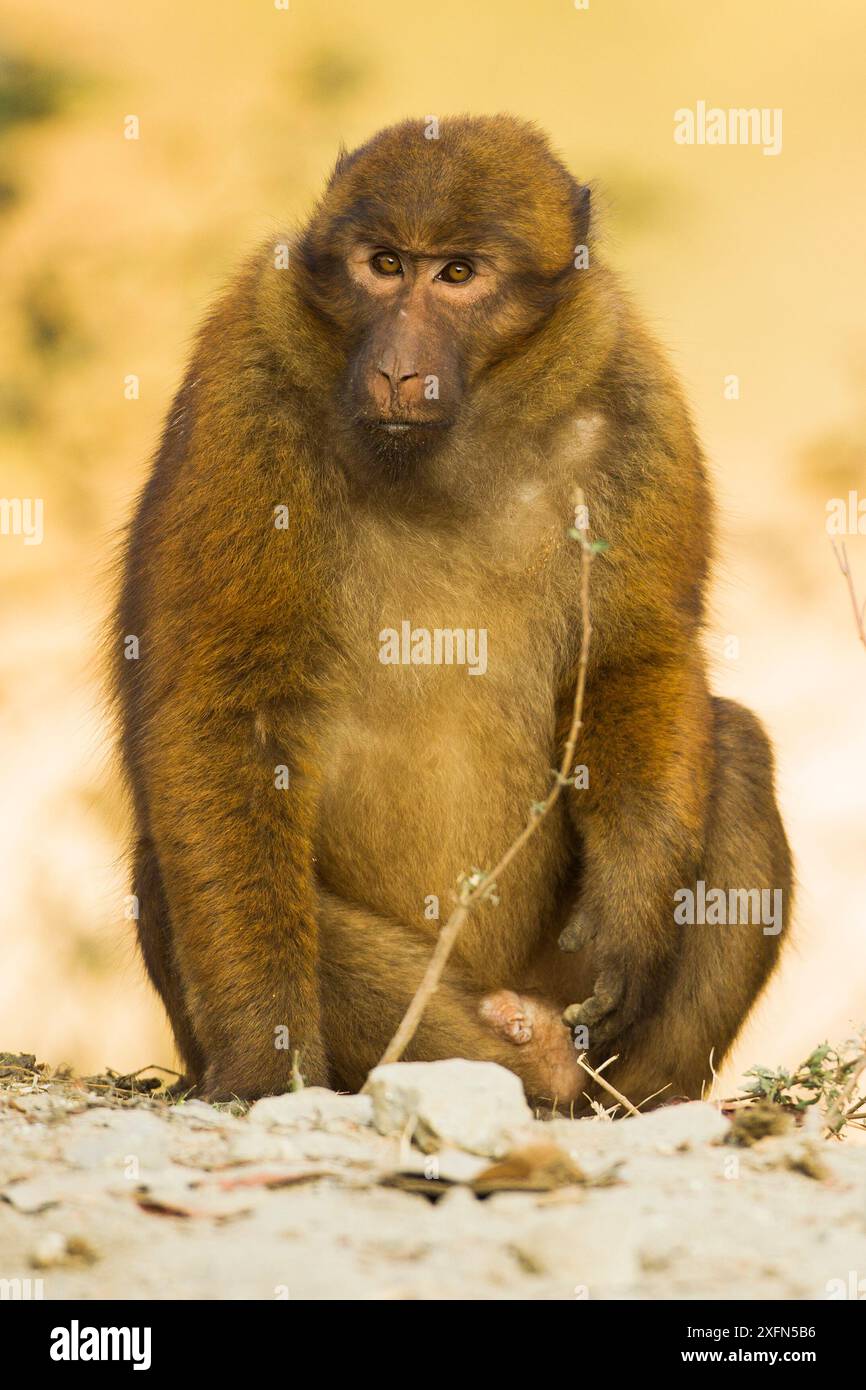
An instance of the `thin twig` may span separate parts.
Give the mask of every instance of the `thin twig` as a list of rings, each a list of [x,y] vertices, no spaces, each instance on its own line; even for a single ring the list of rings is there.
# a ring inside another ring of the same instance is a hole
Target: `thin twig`
[[[435,948],[421,982],[394,1036],[382,1056],[380,1065],[397,1062],[413,1038],[429,1002],[439,985],[452,949],[470,913],[479,902],[490,897],[504,873],[555,805],[564,786],[569,784],[577,741],[582,728],[582,717],[591,633],[589,602],[589,581],[591,564],[596,550],[588,535],[584,494],[577,490],[574,534],[581,548],[580,586],[582,633],[572,719],[561,762],[546,800],[533,808],[527,824],[490,872],[463,883],[458,902],[439,934]]]
[[[577,1057],[577,1062],[593,1079],[599,1085],[624,1106],[629,1113],[635,1116],[639,1116],[640,1112],[626,1097],[615,1088],[594,1068],[585,1060],[585,1053]]]
[[[184,1074],[158,1064],[148,1064],[131,1073],[118,1074],[121,1079],[133,1079],[137,1078],[147,1071],[160,1071],[181,1079]]]
[[[866,603],[861,605],[857,595],[847,555],[846,545],[844,541],[839,542],[838,547],[835,541],[831,539],[831,544],[842,574],[846,580],[854,615],[855,623],[861,643],[866,647]]]
[[[640,1102],[639,1101],[638,1109],[646,1105],[672,1086],[672,1082],[668,1082],[662,1087]]]

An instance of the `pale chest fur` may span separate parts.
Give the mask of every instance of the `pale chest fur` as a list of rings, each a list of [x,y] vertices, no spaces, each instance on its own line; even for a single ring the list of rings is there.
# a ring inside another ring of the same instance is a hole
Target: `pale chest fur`
[[[316,853],[319,874],[327,887],[350,901],[432,932],[436,899],[441,921],[448,915],[460,873],[491,866],[526,821],[531,804],[547,794],[553,764],[555,705],[574,620],[568,609],[568,566],[577,564],[569,551],[560,499],[537,480],[527,480],[484,528],[447,535],[428,528],[368,518],[359,523],[340,599],[340,640],[332,701],[326,711],[322,743],[325,758]],[[524,924],[522,940],[530,944],[553,914],[572,855],[565,818],[558,811],[537,835],[514,871],[523,879],[522,902],[531,902],[538,921]],[[503,892],[501,906],[482,911],[467,930],[462,948],[499,971],[511,963],[496,959],[496,919],[509,916],[508,895]]]

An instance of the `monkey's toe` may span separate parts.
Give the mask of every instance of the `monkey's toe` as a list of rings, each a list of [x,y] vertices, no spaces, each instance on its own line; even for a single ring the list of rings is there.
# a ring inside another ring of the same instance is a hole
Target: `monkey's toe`
[[[524,1045],[532,1040],[533,1034],[532,1022],[524,1001],[516,992],[508,990],[500,990],[484,997],[479,1007],[479,1014],[482,1020],[502,1036],[518,1045]]]

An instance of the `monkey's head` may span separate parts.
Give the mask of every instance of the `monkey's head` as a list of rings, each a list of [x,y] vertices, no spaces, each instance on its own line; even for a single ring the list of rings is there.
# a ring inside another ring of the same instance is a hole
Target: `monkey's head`
[[[501,426],[521,404],[515,394],[537,401],[546,394],[548,366],[542,331],[564,299],[577,291],[576,251],[588,238],[589,196],[552,153],[544,136],[531,125],[506,115],[430,122],[410,121],[384,130],[357,151],[341,154],[321,202],[297,247],[293,265],[295,290],[318,329],[319,388],[327,388],[332,419],[335,407],[353,441],[353,451],[398,467],[436,450],[481,411],[489,433],[490,415],[499,412]],[[562,376],[561,334],[553,346]],[[498,371],[499,389],[492,393],[489,383]],[[508,363],[515,367],[509,389]]]

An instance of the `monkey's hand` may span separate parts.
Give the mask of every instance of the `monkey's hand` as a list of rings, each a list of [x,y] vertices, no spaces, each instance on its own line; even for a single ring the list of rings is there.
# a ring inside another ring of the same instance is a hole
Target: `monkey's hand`
[[[623,975],[614,970],[601,973],[595,983],[595,992],[580,1004],[570,1004],[563,1014],[563,1023],[576,1034],[578,1029],[586,1029],[585,1046],[594,1048],[607,1044],[623,1034],[639,1015],[639,1002],[637,998],[630,999]]]
[[[565,952],[575,952],[585,949],[595,942],[598,932],[597,925],[586,912],[576,911],[570,918],[565,927],[558,937],[558,947]]]
[[[637,988],[628,989],[628,980],[637,976],[627,971],[623,964],[599,951],[599,926],[594,914],[584,909],[573,913],[558,939],[559,948],[569,953],[591,948],[598,959],[598,971],[593,994],[582,1002],[570,1005],[562,1015],[562,1020],[575,1034],[575,1042],[579,1044],[578,1028],[586,1030],[585,1045],[592,1048],[607,1045],[633,1023],[641,1013],[641,1002]]]

